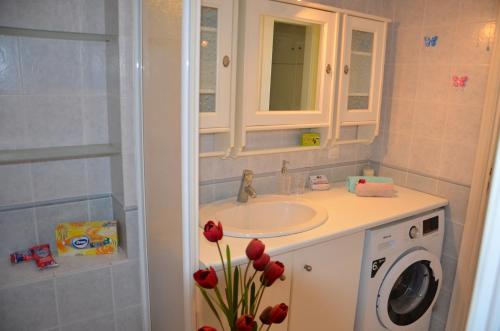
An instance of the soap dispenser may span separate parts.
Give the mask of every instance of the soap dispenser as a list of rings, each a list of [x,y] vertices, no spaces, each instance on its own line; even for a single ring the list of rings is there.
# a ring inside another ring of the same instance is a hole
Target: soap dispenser
[[[278,179],[279,187],[279,193],[287,195],[290,194],[291,188],[291,177],[288,171],[287,165],[291,164],[290,163],[289,161],[283,160],[281,171]]]

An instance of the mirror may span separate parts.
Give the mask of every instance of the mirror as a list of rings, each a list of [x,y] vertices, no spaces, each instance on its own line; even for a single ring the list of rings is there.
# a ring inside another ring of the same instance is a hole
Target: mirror
[[[217,60],[217,48],[218,8],[202,7],[201,14],[200,56],[200,89],[199,108],[201,113],[215,113],[216,109]]]
[[[318,109],[318,85],[319,55],[321,32],[321,25],[302,21],[284,20],[272,17],[263,16],[263,32],[261,76],[261,111],[313,111]]]

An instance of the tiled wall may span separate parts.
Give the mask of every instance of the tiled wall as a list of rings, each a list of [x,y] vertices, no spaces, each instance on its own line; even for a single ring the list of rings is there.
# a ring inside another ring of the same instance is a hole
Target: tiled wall
[[[432,330],[444,330],[450,301],[469,194],[491,51],[487,47],[492,45],[495,27],[496,0],[399,0],[394,2],[392,12],[393,21],[389,43],[384,87],[382,135],[377,139],[373,160],[380,166],[380,174],[394,177],[399,184],[422,191],[446,197],[451,202],[447,211],[445,237],[442,260],[444,275],[443,289],[433,315]],[[453,87],[452,75],[469,76],[464,88]],[[435,47],[425,47],[424,36],[435,36],[439,37]]]
[[[108,43],[20,37],[0,36],[0,150],[111,143],[121,147],[122,153],[118,156],[3,165],[0,166],[0,251],[5,257],[12,251],[29,247],[39,243],[50,243],[54,250],[54,225],[64,221],[99,219],[118,219],[122,254],[102,259],[56,257],[61,266],[50,271],[39,272],[26,266],[11,266],[5,258],[0,271],[0,330],[59,330],[100,328],[127,330],[142,330],[143,324],[142,286],[139,271],[139,223],[135,190],[135,146],[134,142],[135,118],[133,82],[134,28],[132,16],[133,1],[97,0],[50,0],[30,1],[0,0],[0,26],[92,33],[119,33],[119,38]]]

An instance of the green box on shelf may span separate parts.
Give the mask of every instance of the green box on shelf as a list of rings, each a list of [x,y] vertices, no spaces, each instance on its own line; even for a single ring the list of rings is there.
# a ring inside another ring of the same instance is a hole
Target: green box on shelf
[[[301,146],[320,146],[320,134],[318,133],[313,133],[309,132],[311,133],[303,133],[301,139]]]

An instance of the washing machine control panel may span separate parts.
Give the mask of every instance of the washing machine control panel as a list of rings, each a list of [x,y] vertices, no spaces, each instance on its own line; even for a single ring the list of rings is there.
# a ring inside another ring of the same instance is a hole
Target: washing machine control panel
[[[418,228],[416,226],[412,226],[409,231],[409,236],[411,239],[415,239],[417,236],[419,232]]]
[[[429,234],[438,230],[439,226],[439,217],[437,216],[436,216],[426,219],[423,220],[423,235],[425,235]]]

